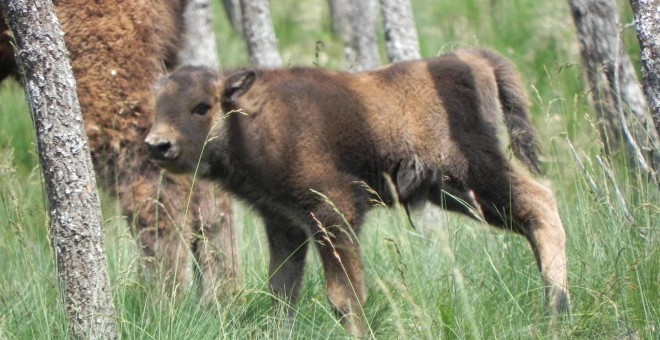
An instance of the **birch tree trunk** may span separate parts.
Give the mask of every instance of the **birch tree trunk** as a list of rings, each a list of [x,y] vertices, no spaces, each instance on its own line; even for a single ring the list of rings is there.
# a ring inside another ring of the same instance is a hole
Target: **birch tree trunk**
[[[376,11],[376,0],[351,1],[351,10],[349,13],[351,27],[351,38],[348,47],[345,51],[347,60],[354,65],[353,71],[361,71],[373,69],[379,67],[381,64],[375,29]]]
[[[414,60],[420,58],[420,51],[417,31],[415,25],[412,8],[410,0],[380,0],[381,10],[383,21],[387,51],[390,62],[395,62],[405,60]]]
[[[337,36],[347,45],[350,43],[352,32],[352,26],[350,20],[351,0],[329,0],[328,2],[332,24],[333,33]]]
[[[197,263],[194,267],[199,278],[202,283],[203,301],[210,302],[216,296],[221,286],[224,291],[237,289],[241,281],[235,227],[233,221],[232,200],[229,194],[221,189],[218,184],[213,181],[198,179],[194,181],[194,190],[199,196],[198,207],[207,214],[198,213],[207,226],[198,228],[207,230],[198,237],[195,249]],[[212,9],[210,0],[190,0],[186,6],[184,16],[185,32],[184,36],[183,49],[179,51],[178,59],[180,64],[204,66],[217,70],[221,69],[212,21]]]
[[[241,9],[240,0],[223,0],[223,6],[226,14],[234,30],[238,36],[243,36],[242,17]]]
[[[637,79],[629,57],[622,48],[616,4],[614,0],[569,0],[581,50],[594,107],[600,122],[601,134],[608,152],[625,146],[633,161],[642,170],[655,178],[655,169],[660,169],[660,156],[654,145],[658,145],[658,136],[651,124],[647,105],[640,85]]]
[[[104,239],[98,193],[82,117],[77,97],[75,80],[69,63],[61,29],[53,11],[51,0],[3,0],[2,4],[16,43],[16,60],[20,67],[36,130],[37,146],[47,194],[51,238],[57,264],[60,285],[73,336],[80,339],[109,339],[118,338],[104,250]]]
[[[217,70],[220,68],[220,64],[212,21],[211,0],[188,0],[184,13],[184,24],[183,47],[178,53],[179,64],[184,64],[202,66],[206,66]]]
[[[342,0],[331,0],[329,1],[333,23],[333,28],[345,44],[344,54],[348,64],[348,68],[354,71],[360,71],[373,69],[377,67],[381,64],[375,29],[376,21],[376,0],[362,0],[358,1]]]
[[[277,42],[271,18],[269,0],[241,0],[241,7],[244,36],[247,44],[251,64],[255,66],[269,68],[282,66],[282,62],[281,57],[277,48]]]
[[[653,119],[657,134],[660,135],[660,0],[631,0],[631,4],[633,9],[637,31],[641,49],[641,54],[642,68],[644,83],[644,90],[652,111]]]

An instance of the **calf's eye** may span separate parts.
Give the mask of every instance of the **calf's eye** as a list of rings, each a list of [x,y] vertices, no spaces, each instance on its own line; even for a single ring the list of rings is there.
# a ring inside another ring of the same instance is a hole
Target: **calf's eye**
[[[211,107],[211,106],[205,103],[200,103],[194,107],[191,112],[194,114],[203,115],[204,115],[208,112]]]

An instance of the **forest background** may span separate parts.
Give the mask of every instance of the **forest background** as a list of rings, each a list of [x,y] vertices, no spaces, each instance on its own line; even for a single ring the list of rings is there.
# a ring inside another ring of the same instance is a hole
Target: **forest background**
[[[539,276],[529,247],[523,238],[496,230],[464,218],[429,208],[415,217],[417,229],[411,229],[401,208],[373,210],[362,235],[369,299],[365,309],[371,331],[377,338],[544,338],[556,334],[563,338],[655,338],[660,330],[660,237],[657,226],[660,216],[658,187],[631,169],[623,151],[605,157],[595,115],[591,108],[575,30],[567,2],[466,0],[466,1],[412,1],[422,56],[430,56],[464,47],[487,46],[507,56],[520,70],[533,103],[532,118],[541,135],[546,184],[555,192],[568,238],[569,280],[573,303],[573,313],[559,324],[559,329],[550,329]],[[0,339],[67,338],[68,327],[58,291],[37,158],[34,149],[34,133],[22,89],[15,82],[4,82],[0,89]],[[204,306],[194,292],[176,299],[155,282],[145,282],[138,276],[136,244],[112,197],[103,196],[107,251],[119,328],[124,339],[259,338],[276,336],[284,319],[271,313],[271,300],[267,284],[267,247],[259,219],[248,207],[240,207],[235,218],[240,234],[239,246],[244,282],[241,290],[227,299]],[[327,4],[323,1],[272,1],[272,17],[283,64],[346,69],[342,42],[332,34]],[[292,336],[303,338],[334,338],[345,334],[327,306],[322,271],[315,254],[311,252]],[[234,33],[219,4],[214,1],[215,25],[219,56],[224,69],[246,66],[249,60],[244,41]],[[635,66],[639,71],[639,50],[628,2],[619,1],[622,38]],[[379,42],[384,63],[384,41]]]

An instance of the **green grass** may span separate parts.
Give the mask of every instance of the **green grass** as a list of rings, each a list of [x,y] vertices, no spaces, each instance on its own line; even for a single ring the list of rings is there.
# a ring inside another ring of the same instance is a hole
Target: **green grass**
[[[466,0],[462,1],[413,1],[423,56],[430,56],[459,47],[478,45],[491,46],[511,59],[520,68],[533,100],[533,119],[543,139],[545,180],[554,190],[568,236],[569,276],[574,309],[553,332],[549,327],[549,317],[544,307],[540,276],[527,242],[523,238],[486,227],[461,217],[432,210],[416,217],[417,229],[411,229],[401,209],[376,209],[369,216],[362,238],[369,299],[364,309],[372,333],[376,338],[467,339],[477,338],[508,339],[550,338],[607,339],[636,335],[638,339],[657,339],[660,332],[660,194],[658,188],[628,169],[623,159],[615,158],[599,164],[599,137],[591,122],[596,119],[588,104],[580,60],[568,5],[564,2]],[[260,220],[248,209],[239,206],[235,218],[240,234],[239,245],[244,283],[239,291],[225,300],[203,305],[195,293],[175,297],[156,282],[140,277],[135,242],[119,213],[115,199],[102,193],[106,226],[106,245],[119,324],[123,339],[312,338],[334,338],[346,336],[327,305],[321,267],[314,251],[309,256],[303,291],[292,333],[286,333],[285,318],[272,313],[267,283],[267,248]],[[53,257],[49,243],[40,172],[34,150],[32,126],[20,86],[7,81],[0,88],[0,339],[66,339],[67,325],[59,296]],[[273,1],[273,15],[282,55],[286,64],[344,68],[341,42],[332,36],[325,1]],[[216,25],[222,67],[231,68],[247,65],[247,52],[242,42],[233,34],[223,13],[217,12]],[[567,144],[570,140],[586,170],[581,170]],[[624,36],[632,54],[637,52],[629,29]],[[318,40],[324,42],[317,60],[316,53]],[[608,177],[605,168],[613,172],[614,180]],[[624,23],[631,17],[626,9]]]

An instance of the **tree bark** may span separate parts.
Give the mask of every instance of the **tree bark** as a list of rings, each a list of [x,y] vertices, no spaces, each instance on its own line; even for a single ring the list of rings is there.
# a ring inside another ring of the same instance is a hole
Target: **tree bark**
[[[660,169],[660,156],[654,145],[658,145],[658,136],[651,123],[646,102],[629,57],[622,48],[619,29],[616,4],[614,0],[569,0],[581,50],[594,107],[600,122],[601,133],[606,151],[612,151],[625,146],[634,162],[639,168],[654,177],[656,169]]]
[[[390,62],[395,62],[405,60],[414,60],[420,58],[420,51],[417,31],[416,29],[410,0],[380,0],[381,12],[383,19],[387,51]]]
[[[328,2],[332,24],[333,33],[337,36],[347,45],[350,43],[352,32],[352,26],[350,20],[351,0],[329,0]]]
[[[377,67],[381,64],[375,29],[376,11],[376,0],[363,0],[357,1],[335,0],[330,0],[330,6],[334,30],[344,42],[345,46],[344,52],[346,60],[348,64],[348,68],[354,71],[361,71],[373,69]]]
[[[271,18],[269,0],[241,0],[241,10],[242,14],[243,30],[248,49],[251,64],[260,67],[278,67],[282,66],[282,60],[277,48],[277,42]]]
[[[353,70],[358,71],[370,70],[379,67],[381,64],[375,29],[376,11],[376,0],[362,0],[350,2],[352,8],[349,14],[350,22],[352,26],[352,34],[348,49],[346,51],[346,57],[349,63],[354,63]]]
[[[207,302],[212,301],[217,294],[219,285],[224,284],[223,291],[229,291],[236,290],[241,281],[239,266],[239,258],[237,248],[235,226],[232,219],[233,213],[230,195],[222,190],[216,182],[197,178],[194,182],[194,191],[200,194],[201,199],[197,207],[200,211],[199,230],[206,230],[198,238],[195,248],[197,265],[195,266],[196,272],[202,282],[203,294],[203,300]],[[186,6],[184,17],[185,30],[183,48],[179,52],[178,58],[180,64],[204,66],[217,70],[221,69],[212,22],[212,9],[210,0],[190,0]]]
[[[235,32],[239,36],[243,37],[242,16],[241,9],[240,0],[223,0],[223,6],[226,14]]]
[[[211,0],[189,0],[184,11],[184,24],[183,47],[178,53],[179,64],[184,64],[202,66],[206,66],[217,70],[221,67],[217,51],[217,47],[212,22]]]
[[[20,67],[36,130],[38,151],[48,199],[50,223],[50,232],[58,270],[60,285],[73,336],[80,339],[99,338],[118,338],[104,248],[104,239],[98,193],[80,108],[77,97],[75,80],[69,63],[61,29],[53,11],[51,0],[3,0],[2,4],[16,43],[16,60]]]
[[[644,90],[652,111],[653,119],[657,134],[660,135],[660,0],[631,0],[631,4],[633,9],[637,31],[641,49],[641,56],[644,85]]]

